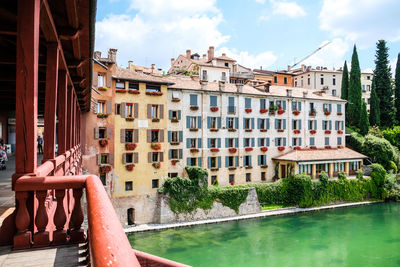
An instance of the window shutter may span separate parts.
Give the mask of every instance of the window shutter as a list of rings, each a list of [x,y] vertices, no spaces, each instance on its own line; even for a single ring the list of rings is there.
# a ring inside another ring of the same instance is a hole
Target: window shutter
[[[151,110],[152,106],[153,105],[149,104],[147,106],[147,118],[150,119],[151,117]]]
[[[151,131],[149,128],[147,131],[147,142],[150,143],[151,143]]]
[[[335,121],[335,130],[338,130],[338,121]]]
[[[253,122],[255,122],[254,118],[251,118],[251,129],[255,129],[255,123]]]
[[[208,168],[211,168],[211,157],[208,157]]]
[[[139,161],[139,156],[138,152],[134,152],[133,155],[134,159],[134,163],[138,163]]]
[[[201,127],[202,123],[201,125],[202,120],[201,122],[201,116],[198,116],[198,128],[201,129],[202,125]]]
[[[181,120],[181,110],[178,110],[178,120]]]
[[[125,129],[121,129],[120,132],[120,141],[121,143],[125,143]]]
[[[267,129],[270,129],[270,120],[268,117],[266,120]]]
[[[172,119],[172,110],[169,110],[169,119]]]
[[[286,119],[283,119],[283,128],[285,131],[286,127]]]
[[[106,103],[106,112],[107,114],[111,114],[112,112],[112,101],[107,100]]]
[[[261,120],[259,117],[257,120],[257,129],[261,129]]]
[[[187,166],[191,166],[191,158],[188,157],[187,160]]]
[[[168,131],[168,142],[171,142],[171,138],[172,132],[170,131]]]
[[[186,119],[187,125],[187,126],[185,127],[190,128],[190,117],[188,116],[186,117],[187,121]]]
[[[186,142],[187,146],[185,147],[190,148],[190,138],[186,138]]]
[[[292,111],[296,110],[296,102],[294,101],[292,101]]]
[[[342,121],[341,126],[341,130],[344,130],[344,121]]]
[[[275,140],[275,146],[278,146],[278,137],[276,137]]]
[[[107,73],[106,76],[106,86],[110,89],[112,86],[112,80],[111,73]]]
[[[221,168],[221,160],[222,162],[221,156],[218,156],[218,168]]]
[[[133,135],[134,140],[132,140],[136,143],[140,142],[139,141],[139,129],[134,129],[133,131],[134,137]]]
[[[148,152],[148,163],[152,163],[152,152]]]
[[[252,156],[249,156],[249,166],[252,166]]]
[[[138,103],[134,103],[133,105],[134,111],[134,118],[138,118],[138,114],[139,110],[138,107]]]
[[[228,129],[229,125],[229,122],[228,124],[229,119],[230,118],[226,117],[226,123],[225,127]]]
[[[258,144],[257,142],[258,147],[261,147],[261,139],[263,138],[258,138],[257,140]]]
[[[228,148],[229,144],[229,139],[227,138],[225,138],[225,148]]]
[[[207,147],[210,148],[211,146],[210,147],[211,139],[212,138],[207,138]]]
[[[164,142],[164,130],[162,129],[160,130],[159,131],[159,142]]]
[[[251,147],[254,147],[255,145],[255,138],[253,138],[255,137],[251,138]]]
[[[207,117],[207,128],[210,129],[211,127],[211,117]]]
[[[236,117],[235,120],[235,128],[238,129],[239,129],[239,118]]]
[[[217,128],[219,128],[220,130],[221,126],[221,117],[218,117],[217,120]]]
[[[114,162],[114,155],[111,153],[109,153],[108,156],[108,164],[113,164]]]
[[[161,162],[165,161],[164,160],[164,152],[159,152],[160,163]]]
[[[283,146],[286,146],[286,138],[283,138]]]
[[[96,156],[97,160],[97,165],[101,165],[101,154],[97,154]]]
[[[239,138],[235,138],[235,147],[238,148],[239,146]]]
[[[98,86],[98,72],[93,71],[92,85],[96,87]]]
[[[299,138],[299,146],[302,146],[302,140],[303,139]]]
[[[94,137],[95,139],[99,139],[99,127],[95,127],[94,130]]]
[[[314,120],[315,129],[316,131],[318,127],[317,124],[317,120]]]
[[[270,145],[270,138],[266,138],[266,146],[269,147]]]
[[[244,122],[246,122],[246,118],[243,118],[243,129],[247,128],[246,127],[246,123]]]
[[[332,121],[330,119],[329,124],[329,130],[332,130]]]
[[[239,156],[235,156],[235,166],[238,167],[239,165]]]
[[[303,129],[302,128],[302,121],[303,120],[299,119],[299,130]]]
[[[111,127],[107,127],[106,130],[107,134],[106,132],[107,136],[107,139],[110,139],[111,137]]]
[[[201,167],[202,167],[202,157],[199,157],[198,160],[198,166]]]
[[[298,110],[301,111],[301,102],[298,102]]]
[[[275,119],[275,129],[278,129],[278,119]]]
[[[183,149],[179,149],[178,151],[178,155],[179,159],[182,159],[183,157]]]
[[[229,167],[229,156],[225,156],[225,167]]]
[[[261,156],[263,155],[258,155],[258,164],[260,167],[261,163]]]
[[[120,110],[120,114],[122,118],[125,118],[126,116],[126,104],[124,101],[122,104],[121,102]]]
[[[332,104],[329,104],[329,112],[332,112]]]
[[[283,110],[286,110],[286,100],[284,100],[282,101],[283,105]]]
[[[179,131],[179,142],[183,142],[183,131]]]
[[[218,138],[217,140],[218,144],[218,148],[221,148],[221,138]]]
[[[122,157],[123,164],[126,164],[127,163],[126,158],[126,154],[128,153],[124,153],[123,152]]]
[[[200,138],[198,138],[198,148],[202,148],[202,139]]]
[[[341,110],[341,106],[342,108],[341,104],[337,104],[337,112],[339,112],[340,114]]]
[[[160,111],[160,119],[163,119],[164,117],[164,105],[162,104],[163,105],[159,105]]]
[[[292,127],[293,131],[295,128],[294,123],[295,125],[295,120],[293,118],[292,123]]]

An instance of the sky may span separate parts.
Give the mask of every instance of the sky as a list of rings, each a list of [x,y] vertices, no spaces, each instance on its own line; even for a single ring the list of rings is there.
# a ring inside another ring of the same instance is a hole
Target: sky
[[[240,64],[247,67],[274,70],[282,70],[307,56],[325,43],[330,43],[300,64],[329,67],[329,69],[342,67],[345,60],[350,64],[353,46],[356,45],[362,71],[372,71],[375,65],[376,42],[380,39],[386,40],[393,74],[400,49],[400,20],[399,16],[400,0],[310,0],[306,1],[276,0],[106,0],[98,0],[95,45],[95,50],[101,51],[105,57],[109,48],[118,48],[117,63],[121,66],[127,66],[129,59],[135,64],[149,66],[155,63],[157,68],[168,70],[172,58],[176,58],[181,54],[185,55],[187,49],[191,49],[192,53],[206,54],[209,46],[214,46],[217,56],[224,53],[233,58]]]

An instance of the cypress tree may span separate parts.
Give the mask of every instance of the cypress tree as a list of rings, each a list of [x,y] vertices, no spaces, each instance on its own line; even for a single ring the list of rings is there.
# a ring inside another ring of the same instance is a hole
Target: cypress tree
[[[396,114],[396,118],[397,124],[400,124],[400,52],[398,55],[395,73],[395,102]]]
[[[349,84],[348,71],[347,62],[345,61],[342,74],[341,91],[341,98],[345,100],[349,99],[348,98],[348,90]]]
[[[375,63],[376,65],[374,73],[375,81],[376,92],[379,100],[380,118],[380,125],[386,127],[393,127],[395,120],[395,110],[393,98],[393,91],[391,79],[391,73],[389,65],[388,54],[388,49],[386,46],[386,41],[382,40],[378,40],[377,47]]]
[[[367,109],[366,104],[363,100],[361,106],[360,118],[359,125],[360,133],[365,136],[367,133],[368,135],[369,125],[370,125],[369,123]]]
[[[371,93],[370,104],[370,110],[369,119],[370,125],[376,126],[380,126],[380,114],[379,103],[379,99],[376,92],[375,82],[375,78],[373,78],[372,83]]]
[[[361,91],[361,74],[356,46],[354,45],[353,53],[352,58],[350,75],[348,93],[348,104],[347,102],[348,107],[346,112],[348,113],[348,121],[349,125],[359,127],[360,118],[361,104],[362,100],[361,99],[362,94]]]

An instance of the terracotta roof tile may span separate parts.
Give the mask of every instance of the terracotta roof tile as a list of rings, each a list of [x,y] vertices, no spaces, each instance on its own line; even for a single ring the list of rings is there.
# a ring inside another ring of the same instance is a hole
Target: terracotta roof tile
[[[342,160],[363,159],[368,157],[353,150],[346,147],[342,149],[308,149],[294,150],[279,156],[272,158],[275,160],[282,160],[299,162],[312,161],[323,161]]]
[[[123,79],[137,81],[147,82],[151,82],[163,84],[172,84],[172,83],[169,79],[159,76],[150,75],[139,72],[132,70],[127,69],[118,67],[115,72],[115,73],[112,78],[119,79]]]

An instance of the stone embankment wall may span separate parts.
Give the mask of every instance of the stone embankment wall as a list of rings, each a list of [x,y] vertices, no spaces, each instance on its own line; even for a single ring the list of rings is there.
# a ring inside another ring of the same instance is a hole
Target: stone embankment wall
[[[261,211],[261,207],[260,206],[255,188],[250,188],[248,195],[245,202],[240,205],[239,209],[239,213],[237,213],[229,207],[224,206],[220,203],[216,201],[213,203],[213,207],[209,210],[197,209],[191,213],[184,213],[176,214],[170,209],[168,196],[163,195],[159,195],[160,199],[159,206],[160,215],[158,223],[164,224],[162,223],[185,222],[199,220],[211,219],[229,217],[240,215],[244,215],[257,213]]]

